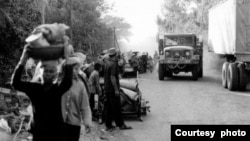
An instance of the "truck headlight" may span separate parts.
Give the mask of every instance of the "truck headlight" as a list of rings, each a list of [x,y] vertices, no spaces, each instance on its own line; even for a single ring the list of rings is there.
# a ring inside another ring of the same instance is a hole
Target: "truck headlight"
[[[165,56],[170,56],[170,52],[168,51],[166,51],[165,54]]]
[[[190,51],[186,51],[185,54],[185,56],[190,56]]]

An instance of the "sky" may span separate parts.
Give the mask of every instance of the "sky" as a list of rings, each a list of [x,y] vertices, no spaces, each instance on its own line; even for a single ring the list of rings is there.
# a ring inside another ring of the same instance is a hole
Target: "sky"
[[[156,17],[160,10],[160,5],[162,0],[106,0],[107,2],[114,3],[114,9],[112,13],[110,14],[115,15],[116,15],[125,19],[125,21],[129,23],[132,27],[130,31],[131,31],[133,35],[129,38],[129,42],[126,42],[125,45],[127,49],[128,50],[144,52],[146,51],[150,54],[152,54],[157,50],[157,46],[158,46],[156,41],[157,31]]]

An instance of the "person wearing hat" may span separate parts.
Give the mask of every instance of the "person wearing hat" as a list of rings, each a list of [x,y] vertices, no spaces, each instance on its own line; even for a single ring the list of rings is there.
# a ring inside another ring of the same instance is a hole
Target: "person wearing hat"
[[[117,53],[115,48],[111,48],[110,50],[109,48],[109,55],[110,59],[109,60],[105,65],[104,74],[104,87],[105,93],[107,100],[107,104],[106,102],[107,108],[107,114],[105,123],[106,125],[107,130],[113,130],[114,128],[114,126],[112,124],[112,120],[114,119],[116,124],[121,130],[128,129],[132,129],[132,127],[126,126],[122,117],[120,101],[120,94],[119,87],[120,89],[119,81],[119,77],[118,62]]]
[[[72,80],[66,80],[68,81],[72,81],[72,85],[70,89],[62,96],[61,105],[62,112],[64,124],[63,130],[64,136],[65,141],[78,141],[80,136],[81,126],[81,122],[82,120],[86,128],[86,130],[90,131],[92,127],[92,120],[91,122],[92,117],[90,108],[88,94],[86,88],[83,83],[79,77],[79,73],[81,65],[81,63],[80,58],[76,57],[68,57],[70,58],[66,59],[65,66],[70,68],[72,71]]]
[[[61,98],[64,93],[71,87],[73,81],[65,81],[68,80],[72,80],[72,71],[67,67],[64,68],[64,75],[62,80],[60,84],[53,83],[57,76],[57,72],[56,61],[43,61],[42,66],[44,70],[43,75],[44,83],[25,82],[21,79],[25,64],[30,55],[30,51],[29,46],[25,46],[20,60],[13,74],[12,79],[12,84],[15,89],[25,93],[30,99],[33,105],[35,110],[34,115],[34,123],[31,128],[33,136],[33,141],[62,141],[62,133],[63,121],[61,109]]]
[[[130,63],[132,67],[133,67],[135,71],[134,70],[134,75],[136,75],[138,70],[139,64],[139,59],[137,55],[138,52],[133,52],[133,54],[130,60]]]

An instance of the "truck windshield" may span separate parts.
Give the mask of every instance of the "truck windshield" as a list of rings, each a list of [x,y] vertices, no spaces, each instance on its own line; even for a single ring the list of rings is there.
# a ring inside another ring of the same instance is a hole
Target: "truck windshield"
[[[194,45],[193,37],[191,36],[165,36],[165,44],[166,46],[173,45],[190,45],[190,46]]]

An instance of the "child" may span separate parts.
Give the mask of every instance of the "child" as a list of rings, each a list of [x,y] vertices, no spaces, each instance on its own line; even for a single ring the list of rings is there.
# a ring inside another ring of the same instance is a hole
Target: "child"
[[[95,107],[95,95],[97,94],[98,97],[101,93],[101,89],[99,81],[100,81],[99,73],[101,70],[101,64],[97,63],[95,63],[94,66],[94,71],[91,72],[93,73],[91,73],[89,78],[90,90],[89,88],[90,94],[90,107],[92,111],[93,114],[94,109],[97,109],[97,107]]]

